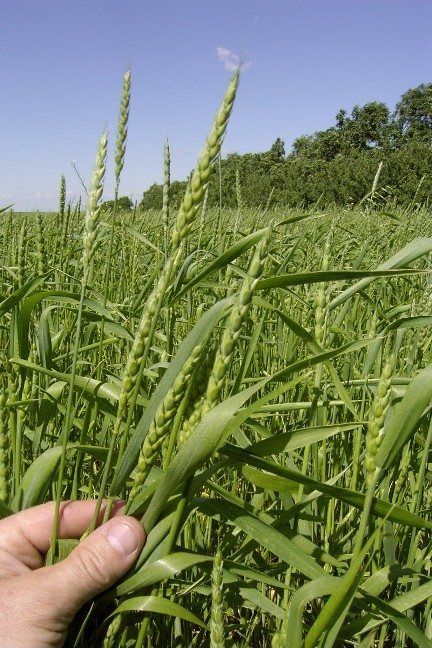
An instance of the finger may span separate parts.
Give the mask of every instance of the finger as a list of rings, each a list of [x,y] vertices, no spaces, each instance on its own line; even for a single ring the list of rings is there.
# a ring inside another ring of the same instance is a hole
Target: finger
[[[48,551],[50,544],[50,539],[55,512],[55,502],[50,502],[20,512],[0,521],[0,551],[5,550],[19,558],[31,568],[41,567],[40,553],[44,554]],[[95,500],[62,502],[60,506],[58,538],[79,538],[87,528],[92,518],[96,504]],[[104,501],[98,517],[98,524],[102,521],[106,506]],[[115,515],[124,502],[117,502],[111,515]]]
[[[83,604],[112,585],[129,570],[138,557],[145,541],[145,532],[138,521],[128,516],[120,515],[101,526],[76,547],[66,559],[59,563],[33,572],[26,577],[38,598],[48,592],[51,603],[57,613],[71,618]]]

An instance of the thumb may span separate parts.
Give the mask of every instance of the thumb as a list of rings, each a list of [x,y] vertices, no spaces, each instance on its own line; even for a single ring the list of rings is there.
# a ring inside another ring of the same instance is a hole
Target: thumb
[[[112,585],[129,570],[138,557],[145,541],[145,533],[139,522],[131,517],[122,515],[114,518],[101,526],[76,547],[66,559],[50,567],[40,570],[45,591],[50,592],[50,597],[63,618],[65,614],[71,618],[83,604]]]

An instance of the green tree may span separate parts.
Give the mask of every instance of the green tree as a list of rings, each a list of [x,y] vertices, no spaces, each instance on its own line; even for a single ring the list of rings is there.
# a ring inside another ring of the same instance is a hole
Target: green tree
[[[162,201],[163,189],[161,185],[154,183],[147,190],[143,192],[143,196],[141,201],[138,206],[140,210],[147,210],[154,209],[158,210],[162,209]],[[186,181],[173,181],[170,186],[169,193],[170,191],[170,203],[174,209],[178,206],[186,188]]]
[[[315,139],[316,139],[314,135],[302,135],[295,139],[292,145],[292,149],[291,156],[295,157],[299,156],[306,157],[312,156],[314,152]]]
[[[316,137],[314,154],[317,158],[328,161],[332,159],[341,152],[341,144],[342,140],[341,133],[337,128],[331,128],[317,133]]]
[[[396,106],[395,115],[395,119],[404,136],[408,139],[417,138],[427,142],[432,143],[432,83],[427,83],[418,86],[405,92]]]
[[[131,211],[134,205],[130,197],[126,196],[118,197],[117,204],[117,209],[125,211]],[[101,208],[101,212],[106,212],[114,207],[114,200],[109,200],[102,203]]]
[[[336,117],[336,126],[339,130],[340,129],[344,128],[348,119],[346,111],[344,109],[340,109],[337,114]]]
[[[375,101],[367,103],[363,107],[355,106],[352,111],[350,119],[346,120],[342,130],[347,136],[349,145],[359,150],[383,146],[386,142],[388,135],[390,113],[388,108],[384,103]]]
[[[276,163],[283,162],[285,159],[286,154],[285,151],[285,145],[282,139],[278,137],[272,145],[269,151],[269,155],[271,160]]]
[[[322,206],[334,204],[349,205],[357,203],[370,191],[379,163],[384,162],[379,183],[384,201],[387,197],[399,203],[432,201],[432,181],[430,174],[432,163],[431,133],[432,129],[431,84],[408,90],[398,103],[395,115],[391,117],[388,107],[383,102],[371,101],[362,106],[355,106],[350,113],[341,108],[336,116],[334,125],[327,129],[299,137],[293,143],[291,152],[286,156],[284,140],[276,139],[269,150],[261,153],[231,154],[221,161],[221,185],[220,187],[218,165],[209,182],[208,206],[217,206],[221,197],[223,207],[237,209],[236,176],[241,188],[242,204],[247,207],[264,206],[272,193],[272,204],[296,205],[312,205],[318,202]],[[153,185],[143,194],[142,209],[162,209],[162,185]],[[173,182],[170,189],[172,206],[178,205],[185,189],[185,182]]]

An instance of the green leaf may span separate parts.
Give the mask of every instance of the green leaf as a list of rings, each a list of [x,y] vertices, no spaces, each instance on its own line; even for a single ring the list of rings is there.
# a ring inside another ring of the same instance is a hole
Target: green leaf
[[[49,488],[55,480],[60,461],[62,450],[61,446],[55,446],[45,451],[32,462],[21,479],[20,490],[14,498],[13,507],[14,510],[25,509],[43,502]],[[77,443],[70,443],[67,447],[68,452],[80,450],[99,459],[105,459],[107,452],[107,448],[79,444]]]
[[[409,637],[421,648],[432,648],[432,641],[422,632],[415,625],[408,617],[388,603],[376,597],[370,595],[363,592],[364,598],[369,602],[387,618],[391,620],[397,627]]]
[[[239,592],[243,598],[245,600],[250,602],[264,612],[283,621],[285,615],[284,610],[268,598],[261,592],[252,586],[239,586]]]
[[[396,320],[385,327],[384,332],[386,333],[398,329],[404,329],[419,328],[428,327],[432,325],[432,316],[419,316],[415,317],[406,317]]]
[[[365,495],[361,493],[344,488],[323,483],[313,479],[296,470],[290,469],[275,462],[258,457],[245,450],[241,450],[229,444],[220,449],[221,454],[231,457],[237,462],[249,464],[288,479],[305,485],[310,490],[317,490],[328,496],[333,497],[362,510],[364,505]],[[432,529],[432,522],[402,508],[374,497],[371,508],[371,514],[382,518],[386,517],[390,520],[406,526],[423,529]]]
[[[304,642],[304,648],[314,648],[317,644],[319,639],[324,635],[326,639],[325,646],[333,646],[339,630],[348,612],[362,578],[365,568],[363,561],[371,547],[379,530],[377,530],[371,536],[366,543],[362,550],[353,556],[348,570],[340,580],[337,588],[333,591],[321,610],[309,631]]]
[[[325,574],[323,568],[311,557],[290,540],[285,534],[264,522],[246,509],[228,501],[215,498],[208,498],[200,504],[200,509],[207,513],[211,512],[212,516],[225,523],[231,523],[252,537],[262,546],[276,555],[282,560],[310,578],[316,578]]]
[[[162,597],[154,596],[141,596],[139,597],[132,597],[125,601],[121,602],[114,612],[107,618],[111,618],[118,614],[124,615],[129,614],[137,614],[154,613],[173,616],[184,620],[204,628],[206,627],[203,621],[185,608],[170,600]]]
[[[343,424],[305,428],[284,433],[275,434],[266,439],[250,445],[244,449],[258,456],[267,456],[284,452],[289,452],[324,440],[345,432],[349,432],[359,427],[361,427],[362,423],[341,423]]]
[[[23,301],[20,305],[20,310],[18,320],[18,332],[20,355],[23,359],[27,359],[30,346],[28,337],[31,318],[32,313],[35,307],[42,301],[50,300],[54,299],[59,302],[70,303],[78,305],[80,300],[80,295],[75,293],[51,290],[49,291],[40,291],[32,294]],[[84,305],[105,318],[111,319],[111,312],[93,299],[87,298],[84,301]]]
[[[159,254],[163,256],[163,251],[160,249],[149,240],[147,236],[140,232],[135,228],[131,226],[125,226],[125,231],[132,236],[152,249]]]
[[[61,447],[57,446],[47,450],[33,461],[22,477],[21,482],[21,493],[18,493],[14,500],[13,508],[16,510],[20,502],[20,509],[25,509],[43,502],[45,496],[50,486],[54,482],[57,470],[59,466],[62,451]]]
[[[184,364],[197,344],[206,339],[210,334],[223,314],[230,301],[225,299],[218,302],[203,315],[179,347],[177,352],[159,383],[126,448],[120,464],[116,468],[110,490],[110,495],[118,495],[136,464],[142,444],[158,408],[175,381]]]
[[[40,276],[32,279],[27,282],[21,287],[15,291],[8,297],[0,303],[0,316],[4,315],[7,312],[18,306],[21,300],[27,295],[44,283],[49,275]]]
[[[120,396],[121,387],[113,383],[105,383],[90,377],[84,376],[76,375],[74,379],[74,389],[86,397],[97,400],[102,406],[102,409],[107,409],[107,402],[109,406],[110,401],[117,402]],[[67,374],[42,367],[31,362],[17,358],[11,358],[10,362],[30,370],[38,372],[60,381],[69,382],[70,376]],[[112,408],[108,407],[109,412]]]
[[[281,311],[275,310],[276,314],[281,318],[283,322],[289,326],[298,337],[300,337],[313,352],[317,354],[323,354],[325,351],[318,343],[315,337],[294,320]],[[348,410],[350,411],[357,417],[356,409],[346,389],[341,382],[336,371],[336,370],[330,360],[326,360],[324,364],[325,364],[333,380],[334,385],[341,399],[345,404]]]
[[[378,266],[377,271],[386,270],[393,268],[399,268],[408,264],[420,257],[432,251],[432,238],[420,237],[415,239],[405,246],[398,252],[383,263]],[[361,280],[354,285],[349,287],[341,293],[329,303],[328,307],[330,311],[343,303],[355,294],[368,286],[374,279],[375,275]]]
[[[137,572],[115,587],[114,591],[116,596],[123,596],[132,592],[138,589],[142,589],[166,579],[194,566],[208,562],[213,562],[213,557],[209,556],[186,552],[177,552],[169,555],[149,565],[146,565]]]
[[[115,596],[122,596],[148,587],[178,574],[186,570],[196,566],[204,567],[207,573],[211,570],[213,563],[213,556],[208,556],[200,554],[188,552],[177,552],[164,557],[159,560],[143,567],[135,574],[131,576],[116,586],[112,591]],[[266,574],[230,560],[224,560],[224,569],[230,573],[235,574],[247,579],[259,582],[264,583],[274,588],[285,588],[286,585]]]
[[[254,485],[265,490],[269,490],[281,492],[287,491],[294,494],[298,492],[299,488],[299,484],[282,477],[272,475],[257,468],[244,465],[241,469],[242,476],[248,481]]]
[[[288,618],[287,627],[289,631],[287,637],[286,648],[299,648],[303,643],[303,624],[302,619],[303,613],[306,607],[312,600],[323,597],[334,592],[340,583],[340,579],[330,576],[323,576],[304,585],[296,590],[292,595],[289,605]]]
[[[351,280],[362,278],[369,284],[374,278],[385,277],[393,277],[424,273],[424,270],[408,269],[403,269],[399,270],[339,270],[319,271],[295,273],[286,275],[277,275],[263,279],[258,282],[257,289],[261,290],[265,290],[277,288],[286,288],[297,285],[308,285],[312,284],[332,281]]]
[[[376,466],[382,471],[387,470],[394,462],[398,454],[415,432],[419,421],[426,407],[431,403],[432,397],[432,364],[430,364],[413,378],[407,388],[402,400],[394,406],[393,415],[388,426],[384,428],[384,437],[375,459]]]
[[[179,299],[201,281],[213,273],[225,267],[230,263],[252,247],[265,234],[266,227],[243,238],[224,251],[222,254],[211,262],[191,279],[178,293],[173,296],[171,301],[173,302]]]
[[[409,619],[402,614],[412,609],[432,596],[432,582],[430,581],[386,602],[360,588],[359,592],[366,601],[383,613],[383,619],[377,619],[375,614],[369,608],[367,614],[346,624],[340,633],[340,639],[347,639],[359,634],[367,633],[378,627],[389,618],[423,648],[431,648],[432,642],[428,639],[416,628],[411,626],[407,626]]]
[[[321,562],[325,562],[339,568],[342,564],[332,556],[321,549],[305,536],[290,527],[290,521],[296,514],[290,515],[291,509],[283,512],[278,517],[274,518],[262,510],[255,512],[251,506],[233,493],[228,491],[212,480],[208,479],[206,484],[210,490],[215,492],[228,502],[243,510],[248,514],[255,516],[263,523],[279,531],[292,542],[296,547],[307,555]],[[244,543],[235,555],[236,559],[244,557],[253,551],[256,546],[256,541],[253,537],[251,540]],[[199,509],[206,512],[206,498],[199,505]],[[270,476],[264,473],[267,478]],[[223,502],[220,507],[224,507]]]
[[[291,374],[306,368],[310,368],[317,365],[339,356],[348,354],[369,345],[374,342],[377,338],[370,338],[343,345],[335,349],[307,357],[302,360],[297,361],[273,374],[271,380],[282,380]]]
[[[230,422],[233,417],[246,401],[267,383],[269,379],[266,379],[219,404],[205,415],[189,438],[180,448],[159,483],[155,493],[143,518],[143,524],[146,529],[151,529],[161,513],[168,499],[182,483],[192,476],[197,469],[204,464],[217,448],[223,436],[225,428]]]

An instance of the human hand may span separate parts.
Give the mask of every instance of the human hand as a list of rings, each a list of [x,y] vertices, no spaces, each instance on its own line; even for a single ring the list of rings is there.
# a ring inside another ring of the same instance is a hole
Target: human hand
[[[51,529],[54,517],[55,504],[51,502],[15,514],[0,521],[0,647],[5,648],[58,648],[63,645],[69,624],[82,605],[109,587],[128,571],[139,555],[145,541],[145,533],[138,521],[130,517],[114,513],[114,517],[98,528],[73,550],[67,558],[56,564],[44,567],[43,557],[49,549]],[[58,538],[79,538],[85,531],[91,521],[96,502],[88,500],[61,503]],[[102,506],[100,520],[105,511]]]

